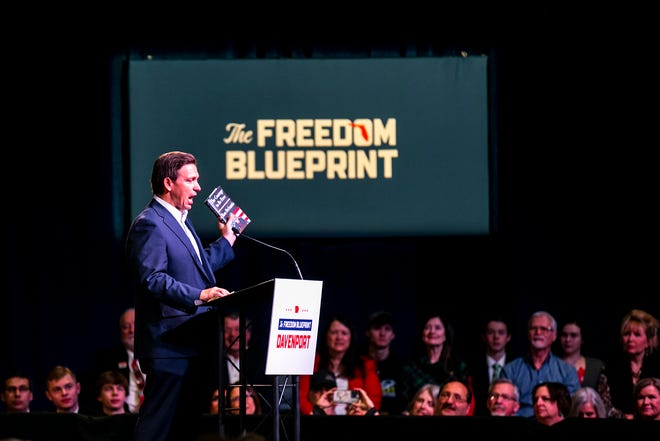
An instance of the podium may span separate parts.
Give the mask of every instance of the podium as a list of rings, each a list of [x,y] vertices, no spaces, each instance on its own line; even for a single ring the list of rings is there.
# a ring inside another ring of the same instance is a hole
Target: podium
[[[224,317],[230,312],[239,312],[240,382],[241,389],[240,400],[239,427],[241,432],[245,432],[245,407],[247,382],[245,366],[251,361],[246,358],[246,317],[251,315],[253,323],[259,323],[259,327],[264,330],[263,336],[266,342],[265,376],[272,377],[273,400],[272,413],[274,441],[280,441],[280,391],[279,376],[293,376],[292,411],[294,419],[293,426],[295,441],[300,441],[299,375],[311,375],[313,371],[318,331],[323,281],[275,278],[238,291],[212,302],[218,307],[218,327],[220,347],[218,386],[219,396],[218,427],[220,436],[225,434],[225,417],[224,392],[225,388],[223,370],[227,362],[224,347]]]

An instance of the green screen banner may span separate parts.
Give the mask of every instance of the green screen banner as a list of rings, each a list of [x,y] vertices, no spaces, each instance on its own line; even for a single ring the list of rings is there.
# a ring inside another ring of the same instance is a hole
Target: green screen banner
[[[206,238],[217,236],[217,220],[202,202],[219,185],[251,220],[245,233],[257,236],[284,237],[372,237],[488,234],[490,225],[488,94],[487,56],[384,59],[164,60],[132,60],[128,62],[129,182],[129,205],[132,219],[151,199],[149,179],[155,157],[169,150],[189,151],[197,157],[202,189],[190,214],[197,231]]]

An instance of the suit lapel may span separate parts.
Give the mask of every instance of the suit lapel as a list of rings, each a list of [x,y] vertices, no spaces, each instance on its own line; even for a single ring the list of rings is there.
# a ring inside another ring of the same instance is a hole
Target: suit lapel
[[[156,201],[154,200],[152,205],[162,218],[166,226],[177,236],[189,253],[200,271],[212,286],[216,284],[215,277],[206,256],[200,240],[194,229],[188,219],[186,219],[186,224],[192,233],[199,248],[202,262],[197,258],[197,254],[191,242],[179,222],[163,207]]]
[[[201,268],[204,272],[207,278],[212,284],[216,283],[214,274],[211,268],[206,255],[200,239],[191,223],[187,217],[185,222],[187,226],[191,232],[197,244],[200,254],[201,262],[202,266]],[[189,245],[194,255],[196,254],[193,248],[192,250],[192,245]],[[195,259],[199,265],[199,259]],[[185,237],[185,231],[184,234]]]

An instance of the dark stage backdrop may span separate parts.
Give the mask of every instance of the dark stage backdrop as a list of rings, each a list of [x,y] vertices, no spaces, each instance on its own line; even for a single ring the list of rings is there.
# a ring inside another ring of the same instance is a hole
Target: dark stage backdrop
[[[224,21],[199,25],[189,18],[166,21],[136,19],[93,20],[52,19],[40,24],[32,14],[30,25],[7,46],[6,61],[5,231],[0,336],[0,369],[19,366],[34,375],[35,410],[51,409],[43,394],[45,372],[59,362],[84,373],[94,350],[118,342],[117,318],[133,301],[125,280],[122,233],[131,214],[117,186],[129,187],[125,149],[118,155],[116,145],[129,146],[122,105],[127,96],[116,76],[124,60],[169,55],[192,59],[216,59],[419,58],[487,54],[494,67],[495,87],[488,87],[493,109],[487,122],[497,136],[496,175],[491,177],[497,224],[487,235],[418,236],[286,237],[258,236],[294,254],[305,278],[324,280],[323,313],[344,312],[354,319],[361,339],[367,314],[382,307],[393,311],[398,321],[395,348],[409,354],[417,338],[418,316],[434,307],[447,312],[456,329],[459,348],[465,354],[478,346],[478,330],[485,313],[503,309],[514,321],[514,349],[525,350],[525,322],[533,310],[549,309],[560,321],[575,316],[588,324],[586,352],[603,358],[617,352],[618,321],[633,306],[660,315],[657,275],[658,224],[654,122],[647,110],[658,87],[654,64],[643,23],[624,36],[614,31],[623,18],[603,21],[544,5],[542,10],[529,12],[523,17],[477,11],[439,15],[415,8],[414,33],[396,31],[390,23],[403,23],[403,16],[371,24],[344,21],[324,31],[310,24],[254,26],[233,34]],[[235,289],[272,277],[298,277],[287,255],[239,238],[236,247],[238,259],[218,275],[222,285]],[[207,220],[210,216],[199,197],[193,214]],[[253,226],[268,225],[268,216],[258,215]],[[202,182],[208,191],[215,183]]]

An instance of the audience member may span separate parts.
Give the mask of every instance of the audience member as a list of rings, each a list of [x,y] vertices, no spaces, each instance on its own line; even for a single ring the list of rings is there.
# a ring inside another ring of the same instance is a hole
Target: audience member
[[[565,419],[569,412],[571,407],[571,398],[570,393],[565,384],[558,382],[543,382],[535,385],[532,391],[533,403],[533,416],[538,423],[548,426],[551,426]]]
[[[337,386],[336,380],[334,374],[326,369],[319,369],[311,375],[309,382],[309,389],[306,396],[301,395],[301,403],[305,401],[305,397],[311,403],[313,408],[311,413],[315,415],[335,415],[332,395]]]
[[[472,376],[472,387],[475,400],[475,409],[474,414],[480,416],[488,415],[491,413],[488,408],[489,400],[489,388],[493,381],[501,377],[501,371],[508,360],[507,345],[511,340],[512,336],[510,331],[510,327],[503,317],[499,316],[495,316],[487,320],[481,335],[482,342],[485,346],[485,351],[480,350],[475,352],[475,356],[468,361]]]
[[[391,344],[396,336],[394,329],[394,318],[391,313],[384,311],[374,312],[369,318],[366,331],[367,344],[363,354],[376,361],[378,376],[380,380],[382,392],[382,400],[379,415],[397,415],[402,413],[406,404],[399,391],[401,372],[404,360],[392,349]]]
[[[589,387],[596,390],[605,369],[605,365],[603,361],[597,358],[582,355],[581,351],[584,341],[582,329],[580,325],[577,321],[568,321],[562,326],[559,339],[562,351],[562,359],[574,366],[577,372],[581,387]]]
[[[491,382],[488,392],[487,404],[486,405],[490,416],[515,416],[520,406],[519,400],[520,394],[518,388],[511,380],[503,378],[497,378]]]
[[[253,386],[247,386],[245,393],[245,415],[261,415],[262,413],[261,401]],[[226,410],[228,414],[240,414],[241,386],[235,385],[229,387],[228,390],[226,406]]]
[[[645,311],[638,309],[633,309],[623,317],[620,328],[620,341],[622,356],[607,363],[605,379],[607,384],[599,389],[609,411],[611,417],[633,418],[636,406],[632,393],[634,386],[640,379],[650,377],[660,378],[660,360],[658,356],[658,330],[660,323],[654,316]]]
[[[416,392],[413,398],[407,407],[403,412],[404,415],[417,416],[431,416],[435,415],[435,410],[440,389],[440,386],[435,384],[425,384]]]
[[[312,405],[312,415],[336,415],[336,409],[338,405],[346,406],[346,415],[360,416],[363,415],[378,415],[378,411],[375,407],[373,402],[365,391],[359,387],[350,390],[358,393],[359,397],[356,402],[344,403],[335,402],[334,394],[337,390],[337,384],[334,374],[324,369],[320,369],[311,376],[309,390],[307,398]]]
[[[224,384],[228,385],[239,384],[240,380],[241,365],[240,354],[240,316],[238,312],[234,311],[224,316],[224,342],[225,354],[227,361],[224,371]],[[266,383],[265,372],[265,353],[254,347],[253,342],[253,322],[250,317],[246,317],[244,327],[245,348],[244,350],[246,361],[244,365],[246,380],[248,385],[253,385]]]
[[[575,391],[571,396],[571,407],[567,417],[587,418],[607,418],[607,410],[603,401],[599,393],[594,389],[590,387],[583,387]]]
[[[633,394],[636,403],[635,414],[635,418],[641,420],[660,421],[660,378],[652,377],[646,377],[639,380],[634,387]]]
[[[217,415],[219,412],[219,390],[215,389],[212,394],[211,400],[210,400],[208,413],[213,415]]]
[[[198,437],[194,438],[194,441],[268,441],[268,438],[261,434],[257,432],[249,431],[251,432],[244,432],[237,436],[233,437],[225,434],[221,434],[217,432],[211,432],[200,434]]]
[[[70,368],[64,366],[58,365],[48,372],[46,379],[46,397],[54,404],[56,413],[91,413],[89,412],[81,412],[79,401],[79,397],[81,390],[81,384],[79,383],[75,374]]]
[[[265,394],[266,400],[270,401],[272,394],[272,381],[267,378],[265,374],[265,361],[266,351],[262,351],[254,345],[253,330],[254,322],[250,316],[245,317],[244,330],[245,348],[244,350],[245,362],[241,364],[240,337],[241,333],[240,322],[240,316],[238,312],[233,311],[224,316],[224,344],[226,364],[223,367],[223,384],[226,390],[232,385],[240,384],[241,369],[245,374],[246,385],[254,387],[269,385],[268,387],[262,387],[261,389]]]
[[[382,392],[375,361],[359,353],[354,339],[355,334],[352,322],[346,317],[338,315],[330,318],[318,341],[314,364],[314,372],[320,369],[326,369],[334,374],[337,388],[341,390],[350,390],[363,389],[373,404],[377,412],[381,404]],[[308,397],[311,375],[302,375],[300,379],[300,397]],[[312,413],[312,403],[308,400],[300,400],[300,410],[302,415],[308,415]],[[347,405],[337,404],[335,408],[335,414],[347,414]]]
[[[96,391],[97,399],[101,405],[101,415],[115,415],[128,413],[128,405],[126,401],[128,387],[128,380],[124,375],[117,371],[107,371],[100,374],[96,383]]]
[[[401,384],[401,393],[405,400],[410,401],[417,390],[427,383],[440,385],[451,379],[459,380],[467,384],[471,383],[467,365],[454,351],[453,342],[454,336],[452,327],[438,312],[430,312],[422,322],[423,326],[420,333],[421,341],[411,359],[405,362],[402,369]]]
[[[439,392],[435,411],[435,415],[442,416],[467,416],[471,400],[471,393],[468,386],[460,380],[449,380],[442,385]]]
[[[537,311],[531,315],[528,321],[528,338],[530,345],[528,354],[516,358],[505,365],[502,377],[511,379],[518,387],[520,392],[520,406],[517,416],[530,417],[534,416],[534,404],[532,392],[535,385],[544,382],[556,382],[564,384],[568,388],[569,394],[580,388],[577,372],[573,366],[552,353],[551,347],[557,336],[557,323],[552,315],[544,311]]]
[[[240,379],[240,336],[241,332],[240,325],[240,316],[238,312],[231,312],[224,317],[224,341],[225,355],[227,363],[225,371],[225,380],[224,384],[238,384]],[[251,320],[246,317],[245,322],[244,338],[245,340],[245,352],[250,346],[250,342],[252,333],[251,326]]]
[[[2,395],[0,396],[5,407],[5,411],[9,413],[29,413],[31,403],[33,399],[33,394],[31,386],[31,379],[27,374],[20,371],[13,371],[4,377]]]
[[[93,355],[93,359],[91,372],[82,383],[83,386],[93,380],[93,385],[101,374],[108,371],[115,371],[121,373],[128,381],[127,396],[126,400],[129,412],[136,414],[143,399],[143,392],[147,376],[142,372],[139,361],[135,356],[134,351],[135,319],[135,308],[129,306],[120,316],[118,325],[119,335],[119,340],[116,344],[98,351]],[[90,397],[91,387],[87,392],[84,387],[81,394],[81,402],[91,406],[97,402],[97,396]]]

